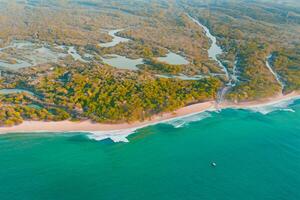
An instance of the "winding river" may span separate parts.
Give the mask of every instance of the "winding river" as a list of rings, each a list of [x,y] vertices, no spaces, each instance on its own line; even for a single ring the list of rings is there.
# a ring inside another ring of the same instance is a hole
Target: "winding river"
[[[206,35],[211,41],[211,45],[209,49],[208,50],[208,56],[212,59],[216,61],[225,74],[226,78],[229,80],[225,87],[220,90],[218,94],[217,102],[219,103],[223,102],[224,98],[226,94],[235,84],[234,78],[233,75],[230,75],[227,69],[218,58],[219,55],[223,54],[223,51],[220,46],[218,46],[216,37],[212,35],[210,31],[207,27],[202,24],[197,20],[188,14],[186,14],[190,19],[203,29],[204,29]],[[236,72],[236,66],[237,62],[235,62],[235,69],[234,69]]]
[[[113,37],[112,41],[110,42],[104,43],[100,43],[99,45],[100,47],[104,47],[104,48],[116,46],[118,44],[122,42],[126,42],[130,41],[130,39],[117,36],[116,34],[119,32],[123,31],[125,29],[115,29],[117,30],[112,30],[107,33],[112,37]]]
[[[220,46],[217,45],[217,40],[215,36],[213,36],[208,28],[199,22],[199,21],[187,14],[187,15],[189,18],[203,29],[204,29],[206,35],[211,41],[212,42],[210,48],[208,49],[208,53],[209,57],[216,61],[220,67],[221,67],[225,74],[227,79],[229,79],[230,78],[229,73],[227,69],[218,58],[219,55],[223,54],[223,51]]]
[[[194,22],[204,29],[206,35],[211,41],[212,42],[210,48],[208,49],[208,53],[209,57],[216,61],[218,64],[223,70],[225,74],[229,81],[228,82],[224,88],[219,92],[218,97],[218,101],[219,103],[223,101],[224,97],[229,90],[236,85],[237,81],[238,81],[237,70],[237,66],[238,62],[237,60],[235,61],[233,71],[230,75],[227,69],[218,58],[218,55],[221,55],[223,52],[220,46],[217,45],[217,42],[216,37],[211,34],[209,29],[194,18],[187,14],[188,17]],[[270,63],[271,57],[272,59],[272,54],[267,57],[266,61],[266,65],[268,69],[272,74],[280,85],[283,90],[285,86],[285,84],[279,74],[276,73],[272,67]]]

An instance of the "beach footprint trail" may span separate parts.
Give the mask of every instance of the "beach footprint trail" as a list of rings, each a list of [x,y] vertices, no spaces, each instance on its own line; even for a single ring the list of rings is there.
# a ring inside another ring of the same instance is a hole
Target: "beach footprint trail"
[[[266,61],[266,65],[268,69],[272,74],[275,78],[276,80],[280,85],[282,89],[282,91],[284,90],[285,86],[286,86],[284,82],[280,76],[273,68],[270,62],[273,56],[271,53],[267,58]]]

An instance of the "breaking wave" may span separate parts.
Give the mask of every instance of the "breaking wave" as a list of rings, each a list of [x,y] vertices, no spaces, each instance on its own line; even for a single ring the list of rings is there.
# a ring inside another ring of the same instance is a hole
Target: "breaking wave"
[[[110,131],[105,131],[89,132],[87,136],[90,139],[94,140],[99,141],[107,139],[111,139],[114,142],[128,142],[130,141],[126,138],[130,135],[134,133],[137,129],[141,128],[140,126],[139,128],[129,129],[122,130]]]
[[[297,98],[294,99],[290,99],[273,103],[271,104],[259,106],[257,106],[249,108],[249,110],[256,112],[258,112],[264,115],[266,115],[273,112],[277,111],[292,112],[296,112],[291,108],[288,107],[293,104]]]
[[[136,130],[146,127],[154,125],[163,123],[171,125],[175,128],[181,128],[186,126],[193,122],[200,121],[207,118],[212,117],[212,112],[219,113],[222,111],[214,108],[198,113],[192,114],[185,116],[175,118],[144,125],[142,126],[129,129],[112,131],[107,131],[87,132],[88,138],[94,140],[98,141],[108,139],[110,139],[115,142],[128,142],[130,141],[126,138],[130,135],[136,132]],[[290,107],[296,100],[300,99],[300,97],[295,97],[297,98],[288,99],[270,103],[265,105],[261,105],[255,106],[248,108],[242,108],[248,110],[266,115],[273,112],[277,111],[290,112],[296,112]]]
[[[199,112],[201,113],[197,113],[185,116],[179,117],[173,119],[169,119],[162,121],[156,122],[149,124],[144,125],[142,126],[129,129],[122,130],[108,131],[104,131],[86,132],[88,138],[94,140],[99,141],[107,139],[110,139],[115,142],[128,142],[130,141],[126,138],[137,130],[146,127],[158,124],[164,123],[172,125],[176,128],[184,127],[185,126],[192,122],[199,121],[212,116],[209,112]],[[207,110],[210,111],[214,111],[212,108],[211,110]]]
[[[203,113],[199,113],[194,115],[189,116],[176,119],[171,120],[168,122],[166,123],[171,125],[175,128],[179,128],[184,127],[192,122],[199,121],[200,121],[206,118],[211,117],[211,114],[208,112],[201,112]]]

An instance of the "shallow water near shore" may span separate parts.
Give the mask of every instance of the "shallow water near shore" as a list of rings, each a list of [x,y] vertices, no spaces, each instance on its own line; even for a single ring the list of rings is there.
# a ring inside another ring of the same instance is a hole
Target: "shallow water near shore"
[[[0,136],[0,194],[1,200],[30,199],[106,199],[165,199],[220,199],[225,200],[246,199],[274,199],[293,200],[300,199],[299,187],[300,183],[300,100],[283,109],[279,109],[266,113],[261,113],[254,110],[243,110],[227,109],[220,112],[208,112],[176,122],[155,125],[138,130],[128,137],[130,143],[114,143],[110,140],[97,141],[91,140],[84,134],[79,133],[69,134],[36,134],[32,133],[24,134],[9,134]],[[212,162],[216,163],[217,167],[211,167]]]

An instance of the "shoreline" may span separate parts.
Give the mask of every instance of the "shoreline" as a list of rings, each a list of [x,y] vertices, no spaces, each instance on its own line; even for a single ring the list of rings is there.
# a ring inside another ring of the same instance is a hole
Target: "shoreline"
[[[45,132],[54,133],[79,132],[86,133],[97,134],[97,137],[109,138],[113,134],[118,135],[122,134],[126,137],[131,133],[136,130],[144,127],[173,120],[177,118],[181,118],[186,117],[210,110],[217,110],[233,108],[234,109],[248,109],[266,106],[271,106],[281,102],[287,101],[295,99],[300,99],[300,92],[295,92],[295,91],[285,95],[281,94],[275,97],[256,101],[236,103],[229,102],[225,102],[217,105],[215,101],[211,101],[200,103],[195,104],[183,107],[173,112],[165,113],[158,115],[153,116],[151,119],[142,122],[126,123],[116,124],[94,123],[88,120],[86,121],[74,122],[66,120],[66,121],[53,122],[37,121],[24,121],[22,124],[10,127],[0,127],[0,134],[15,133],[27,133],[32,132],[47,133]]]
[[[68,121],[70,120],[56,122],[34,121],[24,121],[22,124],[10,127],[0,127],[0,134],[11,133],[37,132],[51,132],[55,133],[60,132],[106,132],[122,131],[141,128],[147,126],[155,124],[174,119],[180,117],[191,115],[205,111],[211,109],[215,107],[215,101],[209,101],[207,102],[199,103],[184,107],[181,108],[173,112],[165,113],[158,115],[153,116],[151,119],[140,122],[127,123],[115,124],[95,123],[89,120],[76,122]]]
[[[220,108],[223,109],[229,108],[240,109],[245,109],[261,107],[274,105],[281,102],[292,100],[300,99],[300,92],[298,91],[293,91],[293,92],[286,94],[279,94],[276,96],[258,100],[252,101],[235,103],[233,102],[227,102],[221,103]]]

